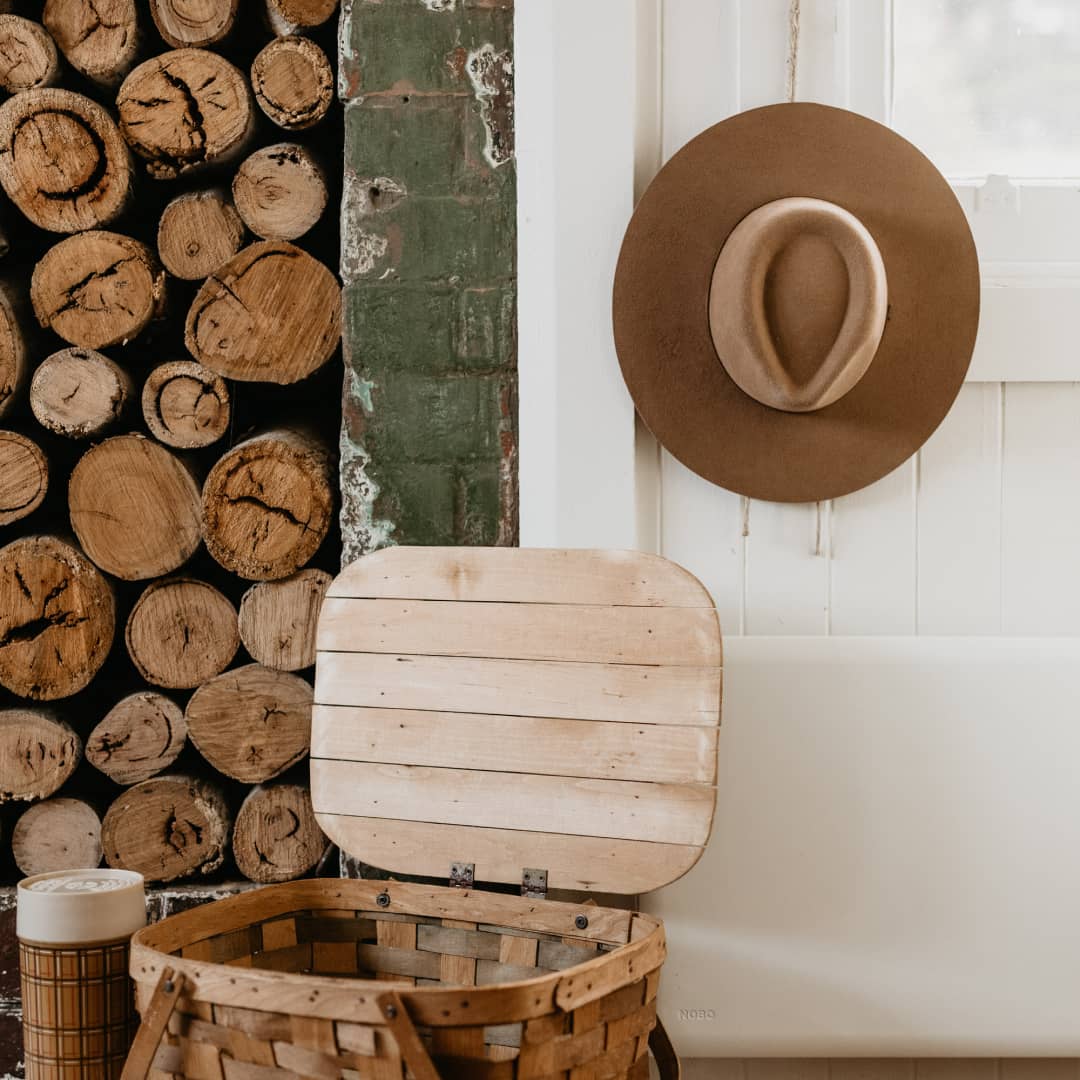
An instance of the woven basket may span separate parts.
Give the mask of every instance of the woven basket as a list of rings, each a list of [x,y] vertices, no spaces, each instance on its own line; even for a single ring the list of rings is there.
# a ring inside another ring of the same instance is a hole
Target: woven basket
[[[143,1022],[124,1076],[188,1077],[192,1080],[280,1080],[291,1076],[352,1080],[467,1080],[647,1078],[650,1037],[664,1079],[678,1077],[678,1062],[657,1025],[655,1000],[666,947],[661,923],[640,913],[469,890],[372,881],[308,880],[257,890],[174,916],[134,935],[131,967]]]

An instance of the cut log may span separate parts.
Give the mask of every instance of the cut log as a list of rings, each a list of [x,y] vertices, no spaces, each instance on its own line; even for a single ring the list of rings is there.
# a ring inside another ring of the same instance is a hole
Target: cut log
[[[93,82],[104,87],[115,87],[135,62],[140,41],[135,0],[46,0],[42,18],[46,27],[71,66]]]
[[[328,190],[324,173],[308,150],[296,143],[280,143],[259,149],[241,164],[233,180],[232,191],[236,208],[248,230],[265,240],[293,240],[308,232],[321,218],[327,206]]]
[[[187,736],[186,722],[179,706],[169,698],[157,692],[142,691],[127,696],[117,703],[93,730],[86,742],[85,753],[87,761],[118,784],[129,785],[143,781],[162,772],[173,764],[185,745]]]
[[[38,700],[52,700],[67,697],[84,688],[99,670],[112,645],[116,611],[111,587],[95,567],[76,548],[53,536],[22,537],[0,549],[0,685],[23,697]]]
[[[213,189],[205,191],[186,193],[172,200],[162,213],[158,231],[158,252],[162,262],[171,274],[184,280],[202,280],[219,268],[241,249],[244,239],[244,226],[237,211],[220,190]]]
[[[165,274],[153,252],[141,242],[114,232],[89,231],[66,238],[47,251],[34,269],[31,282],[31,300],[39,323],[73,345],[94,349],[125,343],[143,331],[151,320],[163,313],[165,298]]]
[[[52,232],[72,233],[109,224],[124,210],[131,193],[132,167],[128,151],[112,118],[100,105],[78,94],[55,88],[24,91],[0,105],[0,183],[11,200],[34,225]]]
[[[136,871],[152,882],[167,882],[189,875],[211,873],[222,865],[227,852],[231,819],[225,798],[220,788],[208,781],[186,776],[162,776],[139,783],[123,792],[109,808],[102,825],[102,846],[109,867]]]
[[[73,773],[81,758],[81,743],[73,729],[66,723],[47,712],[21,708],[0,710],[0,803],[14,800],[25,801],[47,798],[59,789]]]
[[[337,9],[338,0],[266,0],[267,10],[271,27],[279,34],[295,33],[296,29],[317,26],[327,22]]]
[[[305,757],[309,748],[313,691],[311,685],[298,676],[252,664],[228,671],[205,683],[192,695],[185,713],[191,742],[215,769],[227,776],[245,783],[260,783],[277,776]]]
[[[99,567],[124,580],[143,580],[176,570],[193,555],[200,541],[199,488],[185,464],[163,447],[137,434],[112,437],[90,449],[77,463],[69,482],[69,506],[72,525],[84,551]]]
[[[249,580],[271,580],[286,577],[305,565],[318,549],[329,530],[333,506],[330,458],[326,447],[307,433],[283,428],[253,437],[235,446],[216,463],[208,475],[202,493],[203,534],[208,551],[222,566]]]
[[[56,82],[59,76],[59,60],[56,46],[48,32],[40,24],[13,14],[0,14],[0,87],[13,94],[27,90],[49,86]]]
[[[30,388],[30,403],[34,416],[41,425],[54,433],[73,439],[83,439],[99,436],[117,422],[125,411],[133,390],[131,378],[122,368],[104,355],[93,350],[72,347],[60,350],[45,359],[35,372]]]
[[[267,117],[280,127],[290,131],[309,128],[324,118],[333,99],[334,89],[333,70],[325,52],[314,42],[307,38],[296,36],[277,37],[260,51],[252,64],[251,79],[256,100]]]
[[[170,446],[189,449],[207,446],[221,438],[228,431],[230,416],[230,400],[227,386],[222,378],[194,361],[176,361],[161,365],[152,371],[145,382],[142,395],[142,410],[148,428],[155,437]]]
[[[17,821],[12,834],[12,853],[19,870],[25,875],[75,869],[95,869],[100,863],[102,855],[100,818],[94,808],[83,800],[71,798],[52,798],[28,808]]]
[[[327,850],[329,841],[316,822],[308,787],[292,784],[255,787],[245,799],[236,817],[233,835],[233,852],[239,870],[250,880],[263,884],[278,883],[298,878],[316,866]]]
[[[0,283],[0,416],[4,415],[15,401],[28,373],[28,348],[22,325],[24,305],[16,291],[8,284]]]
[[[289,384],[303,379],[325,364],[335,352],[341,333],[341,297],[338,283],[327,267],[297,247],[282,241],[259,241],[243,249],[208,278],[194,300],[187,317],[185,341],[191,356],[228,379]]]
[[[266,666],[279,670],[294,671],[309,667],[315,663],[317,622],[323,599],[332,579],[329,573],[317,569],[307,569],[279,581],[260,582],[250,588],[242,598],[239,611],[239,631],[242,642],[253,659]]]
[[[170,179],[203,166],[224,163],[240,155],[255,126],[251,96],[244,74],[222,57],[206,50],[186,48],[162,54],[137,66],[125,79],[116,98],[121,132],[138,155],[146,160],[149,174],[158,179]]]
[[[168,688],[193,688],[223,671],[232,660],[240,644],[236,610],[227,598],[211,585],[194,579],[175,578],[154,582],[144,591],[131,612],[126,627],[125,640],[130,657],[144,679],[152,685]]]
[[[173,48],[195,47],[199,48],[213,45],[225,38],[232,30],[236,17],[239,0],[150,0],[151,13],[161,36]]]
[[[0,431],[0,526],[8,525],[27,516],[40,506],[46,494],[49,473],[47,459],[39,447],[25,436],[12,431]]]

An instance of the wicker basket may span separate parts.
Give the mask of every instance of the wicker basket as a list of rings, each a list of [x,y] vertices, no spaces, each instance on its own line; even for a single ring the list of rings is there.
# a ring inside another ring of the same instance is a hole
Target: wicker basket
[[[311,880],[260,889],[177,915],[139,932],[133,940],[131,969],[144,1022],[124,1076],[188,1077],[192,1080],[282,1080],[286,1077],[442,1080],[510,1080],[514,1078],[647,1078],[650,1033],[663,1077],[678,1077],[677,1061],[656,1027],[655,1001],[665,949],[660,922],[640,913],[467,890],[373,881]]]

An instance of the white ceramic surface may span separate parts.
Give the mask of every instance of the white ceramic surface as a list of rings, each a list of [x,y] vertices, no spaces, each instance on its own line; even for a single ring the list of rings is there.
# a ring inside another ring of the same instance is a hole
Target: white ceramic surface
[[[129,936],[147,923],[143,876],[133,871],[104,869],[55,871],[26,878],[17,885],[17,936],[22,940],[41,944],[78,945],[114,940]]]

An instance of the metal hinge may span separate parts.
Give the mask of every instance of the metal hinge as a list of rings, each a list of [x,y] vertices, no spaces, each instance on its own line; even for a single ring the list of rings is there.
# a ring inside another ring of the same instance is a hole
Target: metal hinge
[[[473,863],[457,862],[452,862],[450,868],[449,883],[450,887],[459,888],[473,888],[475,880],[475,867]]]
[[[535,899],[545,899],[548,891],[548,873],[547,869],[525,868],[522,875],[521,892],[522,896]]]

